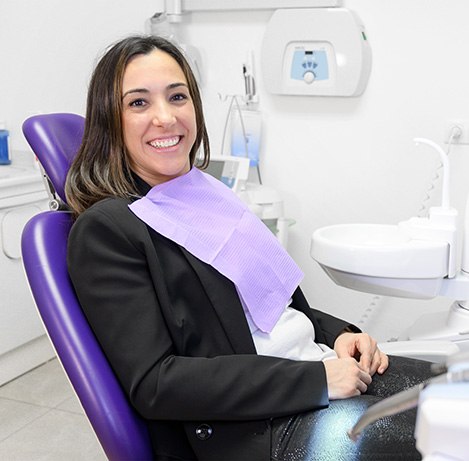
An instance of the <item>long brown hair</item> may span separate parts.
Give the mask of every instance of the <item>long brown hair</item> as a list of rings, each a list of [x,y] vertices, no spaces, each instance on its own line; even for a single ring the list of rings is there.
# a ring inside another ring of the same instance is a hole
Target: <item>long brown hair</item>
[[[85,128],[82,144],[70,168],[67,178],[65,190],[68,204],[73,213],[77,216],[98,201],[110,196],[127,197],[138,194],[132,179],[128,153],[124,141],[121,117],[122,111],[122,87],[123,75],[130,60],[137,55],[146,55],[157,49],[165,52],[175,59],[181,68],[187,80],[189,91],[195,109],[197,132],[196,139],[190,153],[190,166],[194,165],[199,148],[203,143],[203,157],[197,166],[203,168],[208,165],[210,153],[209,143],[198,85],[189,64],[180,50],[171,42],[160,37],[139,35],[126,38],[111,46],[98,63],[93,73],[88,91]]]

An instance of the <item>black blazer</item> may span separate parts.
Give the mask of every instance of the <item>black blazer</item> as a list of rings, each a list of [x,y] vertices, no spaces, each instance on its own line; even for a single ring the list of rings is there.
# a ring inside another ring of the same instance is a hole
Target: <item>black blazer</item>
[[[327,406],[328,400],[325,370],[322,362],[302,362],[257,355],[241,304],[232,282],[173,242],[158,234],[137,218],[128,208],[129,200],[110,198],[97,203],[78,218],[70,234],[68,259],[70,275],[81,305],[105,353],[133,406],[147,420],[156,459],[167,460],[259,461],[270,460],[270,419]],[[337,336],[349,324],[326,314],[310,308],[299,288],[294,294],[292,306],[305,313],[314,325],[317,341],[332,346]]]

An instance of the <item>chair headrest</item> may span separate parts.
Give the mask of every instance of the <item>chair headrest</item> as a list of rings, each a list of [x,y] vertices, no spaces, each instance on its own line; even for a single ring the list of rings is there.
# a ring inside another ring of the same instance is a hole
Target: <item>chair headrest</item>
[[[46,114],[36,115],[29,118],[23,123],[23,132],[25,137],[44,169],[60,199],[66,204],[64,188],[66,178],[70,165],[80,146],[83,137],[85,118],[79,115],[70,113],[55,113],[51,114]]]

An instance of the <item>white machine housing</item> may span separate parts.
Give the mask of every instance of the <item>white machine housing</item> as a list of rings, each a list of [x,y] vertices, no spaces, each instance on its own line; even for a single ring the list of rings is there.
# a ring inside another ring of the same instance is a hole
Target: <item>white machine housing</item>
[[[20,243],[22,230],[27,221],[36,214],[48,209],[48,197],[40,171],[33,163],[33,155],[29,152],[14,152],[12,164],[0,167],[0,285],[2,292],[0,304],[0,385],[5,383],[51,359],[54,353],[36,310],[22,266]]]
[[[345,8],[303,8],[299,9],[280,9],[275,11],[267,26],[263,40],[261,62],[264,83],[267,90],[273,94],[286,95],[321,96],[339,96],[348,97],[361,95],[365,89],[371,69],[371,49],[362,23],[355,13]]]
[[[250,158],[224,155],[211,155],[209,164],[206,170],[206,172],[222,182],[229,187],[236,193],[238,193],[245,188],[249,176]]]

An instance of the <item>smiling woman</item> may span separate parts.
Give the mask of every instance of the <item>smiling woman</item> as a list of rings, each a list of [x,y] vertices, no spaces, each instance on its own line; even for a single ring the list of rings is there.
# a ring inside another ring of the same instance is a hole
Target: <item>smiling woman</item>
[[[93,204],[107,197],[128,197],[139,195],[135,182],[133,167],[142,169],[142,175],[149,167],[142,153],[163,155],[163,149],[181,145],[180,151],[187,149],[190,167],[195,164],[198,150],[203,146],[203,155],[198,165],[202,168],[208,166],[210,151],[199,88],[189,65],[178,48],[166,40],[158,37],[130,37],[111,46],[96,67],[91,80],[88,93],[85,131],[82,145],[70,169],[66,186],[67,199],[75,217]],[[132,143],[132,148],[126,144],[127,136]],[[149,182],[164,180],[164,175]],[[134,123],[137,131],[128,129]],[[181,133],[176,129],[184,129]]]
[[[132,170],[150,185],[154,186],[188,172],[191,168],[189,154],[196,139],[197,129],[195,111],[184,73],[176,61],[164,51],[155,50],[148,54],[134,57],[127,66],[123,78],[123,103],[122,118],[124,141],[127,148]]]

